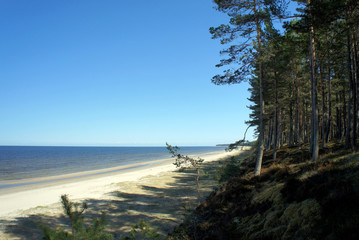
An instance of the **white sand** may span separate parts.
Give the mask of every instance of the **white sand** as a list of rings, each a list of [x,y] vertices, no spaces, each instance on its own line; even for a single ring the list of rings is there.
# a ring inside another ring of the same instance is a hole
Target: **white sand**
[[[8,189],[0,189],[0,219],[24,215],[24,211],[35,207],[51,205],[59,202],[61,194],[68,194],[71,199],[78,200],[89,198],[99,198],[103,196],[107,193],[116,190],[118,182],[135,181],[148,175],[156,175],[162,172],[168,171],[172,171],[176,169],[173,164],[173,160],[168,159],[163,161],[153,161],[151,166],[135,168],[118,172],[106,173],[102,175],[95,175],[56,181],[29,185]],[[124,168],[125,167],[116,168],[73,174],[69,174],[55,177],[60,179],[102,172],[106,172],[112,170]],[[212,161],[235,153],[220,152],[215,154],[204,156],[205,161]],[[52,177],[30,180],[34,182],[51,180],[55,178]],[[22,181],[26,183],[31,181]]]
[[[0,190],[0,239],[41,239],[42,234],[39,228],[39,221],[56,226],[61,223],[57,221],[62,214],[60,199],[61,194],[68,194],[71,200],[77,202],[85,201],[90,203],[94,211],[89,210],[90,217],[94,217],[99,210],[107,212],[107,218],[110,222],[109,229],[113,234],[122,234],[129,231],[132,224],[143,218],[155,226],[161,226],[160,232],[164,235],[180,223],[183,216],[183,204],[196,203],[196,194],[192,178],[185,173],[177,172],[172,159],[158,161],[153,161],[151,165],[145,164],[141,167],[128,169],[129,166],[44,178],[25,180],[21,183],[37,182],[41,183]],[[203,156],[206,164],[228,156],[238,154],[238,151],[229,153],[224,151],[219,153]],[[208,195],[212,188],[217,182],[212,179],[206,190]],[[122,171],[108,172],[123,169]],[[202,179],[200,184],[205,184]]]

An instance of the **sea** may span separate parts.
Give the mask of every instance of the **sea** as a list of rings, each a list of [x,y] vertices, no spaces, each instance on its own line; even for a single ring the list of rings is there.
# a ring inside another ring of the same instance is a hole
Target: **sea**
[[[12,181],[42,177],[54,176],[58,175],[117,167],[136,164],[144,164],[151,161],[158,160],[163,160],[171,158],[171,156],[165,147],[77,147],[43,146],[0,146],[0,184]],[[200,156],[204,157],[206,155],[224,151],[224,147],[180,147],[180,153],[185,155],[194,156]]]

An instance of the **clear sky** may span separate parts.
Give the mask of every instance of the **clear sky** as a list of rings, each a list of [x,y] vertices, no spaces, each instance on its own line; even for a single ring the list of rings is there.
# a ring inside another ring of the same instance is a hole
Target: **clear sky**
[[[247,83],[228,86],[217,86],[211,83],[211,77],[223,70],[214,67],[220,60],[219,52],[222,48],[219,41],[211,39],[208,28],[227,22],[226,16],[216,11],[212,0],[141,0],[133,1],[111,0],[70,0],[58,1],[36,0],[1,0],[0,5],[0,68],[0,145],[35,145],[164,146],[166,141],[174,145],[214,145],[220,143],[230,143],[242,138],[246,127],[245,122],[250,112],[247,107],[250,103]],[[253,131],[248,131],[247,137],[253,141]]]

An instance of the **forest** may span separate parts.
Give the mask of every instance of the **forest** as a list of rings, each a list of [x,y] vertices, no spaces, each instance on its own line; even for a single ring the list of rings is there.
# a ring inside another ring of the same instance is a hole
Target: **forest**
[[[263,150],[271,150],[275,160],[277,151],[285,145],[301,148],[303,144],[310,143],[310,152],[312,156],[312,161],[317,161],[319,157],[319,150],[332,140],[343,141],[345,149],[353,149],[357,147],[358,125],[358,77],[359,73],[358,46],[358,26],[359,20],[358,1],[352,0],[325,0],[267,1],[250,0],[246,1],[224,0],[214,0],[217,10],[229,16],[230,20],[228,24],[224,24],[210,29],[213,38],[218,39],[226,47],[220,54],[226,56],[216,67],[229,66],[221,75],[217,75],[212,78],[212,82],[219,85],[224,84],[234,84],[249,80],[252,104],[250,119],[247,124],[255,127],[258,135],[258,151],[255,170],[255,176],[260,174],[263,154]],[[294,14],[287,11],[289,4],[297,4],[297,9]],[[275,28],[282,23],[283,28]]]

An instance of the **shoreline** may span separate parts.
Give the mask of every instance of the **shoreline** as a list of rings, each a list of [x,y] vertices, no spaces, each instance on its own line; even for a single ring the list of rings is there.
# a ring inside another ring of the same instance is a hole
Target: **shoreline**
[[[46,177],[38,178],[34,184],[27,184],[26,180],[21,183],[25,185],[10,188],[0,189],[0,219],[6,215],[17,215],[15,211],[24,210],[39,206],[48,205],[59,202],[59,199],[62,194],[68,194],[72,199],[98,198],[112,190],[117,183],[127,181],[135,181],[145,176],[158,174],[162,172],[174,171],[177,168],[173,164],[173,159],[166,159],[152,161],[140,164],[135,164],[117,167],[104,170],[95,170],[71,174],[59,175],[65,178],[59,178],[59,176]],[[234,152],[230,153],[223,151],[202,156],[206,161],[211,161],[219,159],[228,155],[232,155]]]
[[[150,166],[157,163],[162,162],[172,161],[172,158],[160,158],[155,160],[150,160],[133,163],[127,163],[127,164],[110,167],[98,168],[100,169],[83,170],[67,173],[60,173],[51,175],[36,177],[30,177],[19,179],[0,179],[0,196],[2,190],[7,189],[19,187],[27,185],[34,185],[42,183],[52,182],[64,180],[69,179],[73,179],[87,177],[94,175],[100,175],[104,174],[120,172],[126,170],[145,167]],[[207,155],[211,155],[221,153],[225,150],[216,150],[218,151],[213,151],[196,155],[194,154],[187,156],[194,157],[206,157]]]
[[[136,168],[132,168],[120,170],[113,172],[96,175],[99,170],[90,171],[96,174],[88,175],[84,175],[79,177],[73,176],[77,174],[66,174],[67,178],[57,179],[52,181],[47,178],[45,181],[31,185],[26,185],[4,189],[0,189],[0,202],[2,203],[0,206],[0,219],[9,215],[14,216],[18,215],[17,211],[23,211],[32,208],[54,204],[59,202],[60,196],[63,194],[67,194],[73,199],[98,198],[107,192],[104,191],[111,191],[111,184],[124,181],[134,181],[141,177],[151,174],[155,174],[164,171],[168,171],[175,170],[175,166],[171,166],[172,160],[170,160],[158,162],[158,160],[149,166],[140,166]]]
[[[60,196],[66,193],[73,202],[91,201],[96,203],[107,202],[106,206],[102,206],[101,210],[109,211],[116,221],[124,221],[142,216],[146,218],[151,215],[143,215],[139,209],[149,206],[148,211],[152,211],[150,206],[158,206],[160,212],[165,211],[161,206],[164,204],[171,204],[166,208],[173,208],[160,215],[155,219],[168,219],[169,215],[178,217],[172,217],[168,226],[174,226],[182,213],[177,215],[183,204],[194,197],[186,196],[186,189],[181,189],[184,183],[179,182],[179,178],[189,182],[188,188],[192,188],[193,184],[192,179],[187,177],[186,173],[176,171],[176,167],[173,163],[173,159],[150,161],[135,168],[126,166],[117,167],[115,171],[106,171],[100,170],[92,171],[93,175],[83,175],[78,178],[69,178],[56,181],[39,183],[32,185],[27,185],[6,189],[0,189],[0,222],[4,223],[0,230],[0,239],[24,239],[16,237],[16,230],[8,230],[9,224],[13,226],[19,221],[27,221],[35,216],[41,216],[41,218],[49,216],[53,219],[58,219],[63,213],[60,202]],[[223,151],[202,156],[209,165],[212,162],[218,161],[229,156],[238,154],[241,150],[238,151],[228,152]],[[166,202],[158,204],[152,200],[144,205],[140,201],[156,198],[158,202],[167,199],[175,203]],[[132,220],[124,225],[129,226],[135,222]],[[126,198],[135,197],[132,200],[126,201]],[[118,210],[112,210],[115,205]],[[122,228],[118,231],[128,231]],[[126,204],[130,207],[126,208]]]
[[[166,160],[170,159],[170,153],[163,147],[94,147],[40,146],[0,146],[0,152],[2,155],[0,163],[5,165],[9,164],[11,166],[5,168],[0,177],[0,190],[2,185],[17,183],[21,183],[21,181],[30,181],[33,179],[57,176],[62,177],[61,175],[74,174],[85,172],[91,173],[93,171],[119,168],[124,166],[142,164],[159,160]],[[185,146],[183,150],[185,155],[192,156],[201,156],[210,153],[222,152],[225,149],[220,147],[206,146],[192,147],[196,150],[193,154],[191,148]],[[1,149],[3,147],[19,147],[26,149],[18,149],[25,152],[24,156],[13,152],[15,150]],[[53,149],[54,148],[65,148],[66,151],[60,151],[46,150],[46,148]],[[80,156],[78,152],[73,150],[75,148],[84,148],[79,152],[84,154]],[[109,152],[103,152],[102,148],[110,148]],[[68,160],[63,161],[61,154],[64,154],[64,158]],[[14,157],[15,161],[8,160]],[[30,152],[34,150],[36,154]],[[34,160],[34,164],[30,163]],[[55,163],[59,160],[59,164]],[[44,167],[41,165],[49,165]],[[27,151],[26,148],[31,148]],[[101,150],[96,150],[98,148]],[[4,151],[4,156],[2,151]]]
[[[94,170],[81,171],[72,173],[61,174],[41,177],[28,178],[15,180],[0,180],[0,196],[3,190],[9,189],[31,185],[36,185],[38,184],[54,182],[73,179],[74,180],[82,178],[90,177],[98,175],[98,176],[108,174],[114,173],[115,174],[124,171],[138,168],[147,167],[160,162],[170,161],[171,159],[156,160],[141,163],[129,164],[116,167],[106,168]]]

